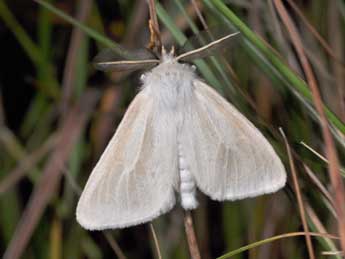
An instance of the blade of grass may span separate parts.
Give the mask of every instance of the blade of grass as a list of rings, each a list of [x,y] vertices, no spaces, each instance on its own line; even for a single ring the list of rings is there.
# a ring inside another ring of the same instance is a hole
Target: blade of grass
[[[309,230],[306,218],[304,206],[297,176],[296,168],[295,167],[291,152],[290,146],[285,135],[285,134],[281,128],[280,127],[281,136],[282,134],[284,140],[288,155],[290,167],[290,169],[292,173],[293,182],[296,195],[298,203],[299,210],[303,228],[306,234],[305,237],[307,245],[309,257],[311,259],[315,259],[315,256],[313,247],[309,233]]]
[[[18,224],[16,230],[8,247],[3,257],[5,259],[16,259],[21,257],[47,205],[51,198],[54,194],[60,178],[62,174],[61,166],[68,158],[75,142],[79,137],[80,132],[84,127],[88,117],[92,111],[98,97],[98,95],[95,91],[89,90],[84,95],[79,103],[74,107],[61,125],[58,144],[55,149],[50,158],[47,162],[41,177],[34,190]]]
[[[10,156],[16,160],[19,161],[23,159],[29,155],[23,146],[13,133],[13,132],[6,127],[1,127],[0,130],[0,142]],[[34,167],[33,172],[29,175],[30,181],[31,179],[34,183],[37,179],[39,170],[37,169],[39,168]]]
[[[175,3],[180,11],[186,19],[188,23],[194,34],[197,34],[199,31],[198,27],[196,25],[193,20],[187,12],[184,7],[180,0],[174,0]]]
[[[49,78],[50,84],[44,85],[47,92],[51,93],[52,96],[58,96],[59,90],[57,81],[53,74],[51,69],[51,65],[47,63],[42,54],[40,49],[32,40],[23,28],[17,21],[3,0],[0,0],[0,17],[11,31],[14,35],[30,59],[37,68],[41,67],[45,67],[47,72],[46,78]]]
[[[33,169],[38,162],[55,146],[57,142],[57,138],[56,135],[52,135],[44,144],[36,150],[31,152],[27,155],[20,159],[18,164],[15,169],[14,169],[8,173],[6,178],[1,179],[0,186],[0,195],[1,195],[10,189],[28,172]]]
[[[52,23],[51,16],[48,10],[40,6],[39,10],[37,26],[38,36],[38,47],[41,55],[44,61],[47,63],[50,61],[52,52],[52,35],[53,27]],[[47,66],[42,65],[38,67],[37,72],[38,76],[38,80],[44,84],[49,84],[49,76],[47,75],[48,71],[47,70]]]
[[[128,22],[127,29],[124,36],[122,43],[126,46],[130,47],[134,47],[136,42],[136,38],[138,34],[142,30],[141,25],[146,23],[147,21],[148,10],[148,6],[146,1],[136,1],[136,2],[130,15]]]
[[[77,98],[79,98],[85,90],[86,86],[87,88],[87,83],[89,71],[88,72],[89,64],[89,52],[90,40],[89,38],[85,38],[80,47],[78,51],[80,53],[77,57],[76,72],[77,76],[75,80],[75,84],[74,91],[73,95]]]
[[[336,256],[338,258],[342,258],[339,256],[342,256],[343,257],[345,253],[342,251],[324,251],[320,254],[330,256]]]
[[[307,234],[308,233],[303,232],[294,232],[292,233],[287,233],[275,236],[258,241],[242,247],[225,254],[221,256],[216,258],[217,259],[226,259],[231,257],[235,255],[254,248],[263,245],[277,240],[282,239],[299,236],[303,236]],[[321,233],[309,232],[308,234],[311,236],[322,237],[324,237],[334,239],[339,239],[339,237],[325,233]]]
[[[244,233],[244,226],[241,224],[237,224],[237,222],[242,222],[240,221],[244,219],[243,218],[241,207],[239,203],[237,202],[230,202],[232,203],[228,203],[224,204],[223,209],[223,223],[225,248],[228,250],[232,250],[238,247],[242,244],[243,240],[241,239],[243,238],[242,233]],[[244,255],[239,254],[236,258],[241,259],[245,258]]]
[[[281,91],[286,90],[282,87],[287,87],[307,109],[314,120],[319,123],[320,119],[316,111],[309,101],[305,99],[301,93],[297,91],[295,87],[291,85],[279,71],[265,55],[252,43],[248,39],[244,38],[243,43],[243,48],[245,52],[255,63],[260,69],[270,77],[276,87]],[[204,1],[208,9],[212,11],[214,16],[227,25],[234,29],[232,23],[219,13],[219,11],[214,7],[210,1]],[[333,134],[336,138],[339,143],[345,148],[345,143],[343,139],[343,134],[339,132],[336,128],[332,126],[331,129]]]
[[[31,39],[25,31],[17,21],[8,8],[5,2],[6,1],[1,0],[0,3],[0,16],[4,22],[11,30],[11,31],[14,35],[25,51],[28,56],[32,61],[35,65],[39,64],[43,61],[42,56],[40,52],[40,50],[37,46]]]
[[[331,57],[339,63],[340,63],[343,69],[344,69],[344,65],[343,61],[339,59],[332,49],[332,48],[327,42],[314,27],[308,20],[303,13],[299,8],[296,3],[295,3],[291,0],[287,0],[288,3],[299,17],[300,17],[301,21],[304,23],[307,28],[314,36],[320,44]]]
[[[154,242],[157,254],[158,259],[162,259],[161,251],[159,243],[154,227],[152,222],[150,223],[149,224],[150,228]]]
[[[107,240],[114,252],[117,256],[120,259],[126,259],[126,257],[122,251],[120,247],[116,241],[111,234],[107,231],[103,231],[103,234]]]
[[[66,113],[67,108],[73,94],[73,87],[75,86],[76,70],[76,65],[79,57],[81,53],[80,52],[81,48],[80,47],[82,43],[85,39],[85,37],[83,33],[78,27],[74,27],[72,33],[65,64],[62,82],[63,87],[62,92],[61,107],[62,115]],[[92,0],[80,0],[78,3],[77,10],[76,19],[81,23],[85,22],[88,16],[92,6]]]
[[[208,28],[208,26],[201,12],[200,7],[200,2],[196,2],[195,0],[191,0],[191,2],[196,13],[198,17],[198,18],[202,25],[205,30],[209,29]]]
[[[307,165],[303,164],[303,166],[307,175],[309,176],[313,183],[317,186],[320,191],[327,199],[331,204],[333,206],[334,206],[332,197],[331,195],[326,188],[315,174]]]
[[[263,54],[289,83],[305,98],[309,101],[313,100],[312,99],[312,95],[308,88],[308,85],[287,66],[281,59],[273,50],[272,48],[247,27],[247,25],[240,20],[221,0],[204,0],[205,3],[214,7],[232,23],[242,34],[244,36]],[[324,107],[326,115],[331,122],[344,134],[345,132],[345,125],[341,122],[337,116],[326,107]]]
[[[310,206],[306,205],[306,210],[308,217],[308,221],[311,228],[314,232],[325,233],[327,232],[325,228],[320,220],[317,215]],[[329,238],[325,237],[316,237],[316,238],[321,244],[325,250],[337,251],[336,246],[333,240]],[[341,259],[341,257],[340,256],[336,256],[337,259]]]
[[[62,223],[60,219],[55,216],[52,221],[52,223],[50,233],[50,259],[62,259],[62,241],[63,239],[62,234],[63,236],[62,229]]]
[[[345,52],[344,43],[344,30],[342,29],[344,24],[341,20],[336,1],[332,1],[329,5],[329,9],[328,11],[329,15],[328,22],[329,29],[328,38],[331,47],[337,57],[342,61],[344,61]],[[339,62],[336,58],[331,61],[331,66],[335,80],[334,85],[337,90],[334,94],[336,101],[332,102],[333,106],[335,104],[334,108],[341,119],[345,122],[345,97],[344,93],[345,77],[345,72],[344,63]]]
[[[321,160],[327,164],[329,164],[329,162],[324,156],[319,153],[314,149],[308,145],[304,142],[303,141],[299,143],[312,153],[316,156]],[[345,176],[345,170],[344,168],[340,168],[340,173],[341,173],[344,178]]]
[[[30,134],[36,131],[42,140],[44,138],[44,134],[36,129],[49,129],[50,127],[46,125],[42,128],[42,123],[44,123],[44,119],[51,109],[51,97],[55,98],[59,96],[60,90],[56,78],[51,78],[56,75],[54,74],[52,65],[45,65],[48,64],[53,64],[52,55],[53,48],[52,47],[52,33],[53,27],[50,12],[46,9],[42,7],[38,10],[37,32],[38,30],[38,46],[43,62],[36,66],[37,76],[37,80],[34,81],[35,87],[40,90],[35,93],[35,97],[31,101],[29,109],[27,111],[20,129],[21,137],[26,138],[30,136],[30,141],[36,138]],[[53,90],[49,92],[45,92],[47,88]]]
[[[21,125],[20,133],[23,138],[26,138],[30,136],[34,130],[38,125],[38,124],[42,124],[43,118],[49,113],[52,108],[48,99],[51,99],[44,93],[40,92],[39,91],[31,102],[23,122]],[[40,122],[38,121],[41,120]]]
[[[33,0],[36,2],[49,10],[56,15],[67,21],[81,30],[87,35],[92,38],[100,42],[106,47],[110,48],[115,52],[121,56],[125,58],[130,58],[131,56],[132,55],[118,44],[110,39],[104,36],[98,32],[80,22],[47,2],[42,0]]]
[[[342,249],[345,251],[345,202],[344,204],[345,191],[339,169],[339,163],[336,149],[328,124],[323,104],[316,80],[314,76],[310,65],[304,52],[302,43],[297,30],[292,20],[286,10],[283,4],[280,0],[275,0],[274,3],[280,16],[282,19],[291,37],[292,42],[298,55],[311,90],[314,104],[318,113],[319,113],[321,120],[321,128],[326,148],[326,155],[329,161],[329,173],[334,193],[334,201],[337,205],[336,208],[338,216],[338,230],[340,237]]]
[[[1,196],[0,203],[1,219],[0,223],[1,233],[2,244],[7,244],[9,243],[15,230],[16,224],[20,218],[21,212],[21,205],[22,203],[18,194],[16,190],[12,190]],[[5,161],[0,160],[1,165],[0,174],[2,176],[9,171],[5,170],[8,168]],[[2,160],[9,157],[2,153]]]
[[[94,241],[92,237],[88,235],[84,235],[82,239],[81,240],[81,247],[83,252],[83,256],[84,254],[86,258],[94,258],[99,259],[104,258],[103,253],[101,249],[96,242],[97,241]],[[75,244],[75,240],[73,240],[74,245]],[[81,255],[80,257],[82,257]],[[121,257],[120,259],[122,259]]]
[[[339,9],[340,14],[341,14],[344,21],[345,21],[345,5],[343,1],[341,0],[337,0],[336,3],[337,1],[337,5]]]

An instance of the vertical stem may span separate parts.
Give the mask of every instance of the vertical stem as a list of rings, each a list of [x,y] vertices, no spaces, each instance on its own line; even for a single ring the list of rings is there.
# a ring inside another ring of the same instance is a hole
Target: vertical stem
[[[152,221],[151,223],[149,223],[152,234],[156,249],[157,253],[157,255],[158,259],[162,259],[162,255],[161,254],[159,242],[153,226],[153,225]]]
[[[300,189],[297,173],[293,159],[293,158],[289,144],[285,134],[281,127],[280,130],[283,137],[286,147],[288,155],[291,172],[292,173],[293,183],[295,189],[299,210],[301,219],[304,230],[306,234],[305,236],[309,257],[311,259],[315,259],[315,255],[312,243],[310,234],[309,233],[309,228],[307,222],[302,196]]]
[[[154,43],[158,50],[160,50],[162,43],[161,45],[161,40],[159,26],[157,15],[156,11],[155,0],[149,0],[148,2],[149,6],[150,20],[153,27],[153,32],[151,31],[151,37],[153,36],[152,33],[155,33],[154,34]]]
[[[62,82],[62,97],[60,106],[61,108],[61,115],[64,116],[67,114],[67,110],[69,106],[69,102],[70,102],[73,95],[73,88],[75,83],[77,62],[78,51],[83,41],[85,36],[83,31],[80,28],[76,27],[73,30],[70,42],[68,49],[68,53],[66,59],[66,63],[64,69],[63,77]],[[91,10],[92,6],[92,0],[80,0],[78,3],[76,19],[81,22],[85,22]]]
[[[118,259],[126,259],[126,257],[123,252],[121,248],[117,242],[114,238],[111,233],[111,231],[103,231],[103,234],[108,242],[112,249],[116,255]]]
[[[191,217],[191,213],[188,209],[188,211],[185,211],[184,220],[185,229],[188,243],[190,254],[192,259],[201,259],[200,252],[198,246],[194,229],[193,224],[192,215]]]
[[[330,131],[329,125],[320,92],[310,64],[305,54],[302,42],[296,27],[284,6],[283,2],[280,0],[274,0],[273,2],[282,20],[290,35],[291,41],[296,51],[300,61],[312,94],[312,99],[316,109],[320,117],[320,121],[322,133],[325,144],[325,153],[329,161],[329,165],[328,169],[333,189],[334,203],[337,204],[336,209],[338,216],[338,230],[340,238],[340,244],[343,251],[345,251],[345,205],[344,201],[345,193],[345,188],[339,170],[339,162],[335,144]]]
[[[209,29],[208,28],[208,26],[201,12],[197,2],[195,1],[197,0],[191,0],[193,6],[200,21],[205,30]]]

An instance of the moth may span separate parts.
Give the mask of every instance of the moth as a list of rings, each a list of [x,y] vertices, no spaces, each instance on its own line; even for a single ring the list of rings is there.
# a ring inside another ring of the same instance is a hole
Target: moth
[[[173,48],[169,53],[163,48],[159,59],[146,54],[139,60],[112,61],[108,60],[99,61],[98,66],[102,69],[137,69],[147,66],[156,66],[141,76],[142,87],[130,105],[110,142],[93,170],[81,195],[76,212],[77,221],[86,229],[93,230],[123,228],[147,222],[172,209],[177,199],[185,211],[197,208],[196,188],[216,201],[235,200],[274,192],[286,185],[286,175],[284,166],[272,147],[259,130],[234,107],[201,79],[197,75],[195,67],[184,62],[210,54],[210,50],[217,49],[229,40],[235,34],[230,34],[199,48],[177,56]]]

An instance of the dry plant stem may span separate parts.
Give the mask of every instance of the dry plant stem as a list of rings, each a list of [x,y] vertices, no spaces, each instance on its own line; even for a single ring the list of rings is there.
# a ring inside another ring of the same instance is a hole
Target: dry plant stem
[[[97,157],[101,154],[114,130],[115,119],[117,116],[119,105],[123,90],[121,86],[115,84],[107,85],[106,83],[105,92],[100,102],[100,116],[96,121],[92,130],[91,129],[92,134],[91,139],[95,140],[94,143]],[[136,39],[141,32],[142,28],[142,24],[146,23],[148,18],[148,6],[147,1],[137,0],[134,5],[134,9],[131,15],[132,18],[128,24],[124,38],[121,44],[127,48],[131,49],[136,48],[139,42]],[[130,71],[123,71],[120,73],[116,72],[109,74],[110,77],[113,82],[120,82],[123,78],[127,77]]]
[[[261,246],[268,243],[269,242],[271,242],[282,239],[306,235],[308,233],[303,232],[293,232],[291,233],[287,233],[270,237],[254,243],[247,245],[235,250],[235,252],[230,252],[224,255],[217,258],[218,259],[222,259],[229,258],[244,251],[248,251],[250,249]],[[330,238],[331,239],[339,240],[339,237],[325,233],[309,232],[308,234],[311,236],[316,237]]]
[[[183,31],[188,28],[189,28],[189,24],[186,19],[184,14],[178,14],[174,20],[174,24],[182,31]],[[192,4],[193,3],[189,3],[185,8],[188,15],[193,21],[197,16],[195,9]],[[172,40],[172,36],[170,32],[166,29],[162,32],[161,36],[162,42],[169,42]]]
[[[197,0],[191,0],[192,4],[199,19],[201,23],[205,30],[209,29],[208,28],[208,26],[200,10],[199,5],[196,1]]]
[[[292,155],[291,150],[286,137],[282,129],[280,129],[282,136],[283,136],[287,151],[290,167],[292,173],[293,183],[297,198],[300,215],[302,222],[303,227],[306,234],[305,236],[308,250],[309,256],[310,259],[315,259],[315,256],[313,246],[311,241],[311,237],[309,234],[309,230],[306,218],[305,211],[304,207],[301,193],[297,176],[297,174]]]
[[[327,252],[325,251],[320,253],[323,255],[334,256],[339,255],[343,256],[344,254],[344,252],[340,251],[333,251]]]
[[[150,36],[150,40],[148,45],[148,49],[150,49],[154,51],[158,50],[157,49],[156,47],[157,45],[157,36],[156,36],[157,34],[155,28],[154,30],[154,26],[152,20],[150,19],[148,24],[149,28]]]
[[[334,208],[335,206],[335,204],[333,204],[333,200],[331,195],[326,188],[322,183],[312,171],[307,165],[303,163],[303,168],[304,166],[305,171],[312,181],[318,188],[321,192],[327,199],[332,205]]]
[[[153,33],[151,30],[151,37],[153,37],[155,46],[152,47],[157,47],[158,50],[162,49],[161,48],[161,39],[159,25],[156,10],[155,4],[155,0],[148,0],[149,7],[150,19],[152,25]],[[149,43],[152,44],[152,42]]]
[[[159,242],[155,231],[154,227],[152,223],[149,223],[151,232],[154,240],[155,246],[157,253],[157,255],[158,259],[162,259],[162,255],[161,254]]]
[[[84,38],[84,34],[79,28],[75,27],[72,32],[71,38],[66,59],[66,63],[64,69],[63,77],[62,81],[63,89],[61,104],[61,113],[63,117],[65,114],[73,93],[73,88],[74,80],[76,75],[75,70],[77,60],[78,50],[80,47],[80,45]],[[85,22],[91,9],[92,5],[92,0],[79,0],[77,11],[76,19],[81,22]]]
[[[343,35],[344,37],[343,28],[343,24],[340,18],[340,15],[338,11],[338,5],[336,1],[331,1],[328,12],[329,19],[328,17],[329,23],[329,38],[330,44],[336,56],[343,60],[345,53]],[[341,64],[335,60],[331,60],[333,61],[331,65],[335,81],[335,88],[337,91],[336,95],[338,100],[335,107],[337,110],[340,117],[343,122],[345,121],[345,107],[344,96],[345,74],[345,70],[343,64]]]
[[[341,64],[343,69],[344,69],[344,65],[343,61],[338,58],[338,54],[337,56],[333,51],[332,48],[326,41],[319,33],[310,23],[298,7],[293,1],[294,0],[287,0],[287,1],[292,8],[300,18],[302,21],[314,36],[329,55],[337,62]]]
[[[320,233],[327,233],[325,226],[322,223],[313,209],[307,204],[306,203],[305,209],[306,207],[306,212],[309,217],[310,220],[314,226],[316,230]],[[331,239],[327,237],[323,237],[324,241],[330,244],[334,244],[331,240]],[[333,250],[331,251],[336,251],[336,249],[334,245],[332,245],[328,246]]]
[[[292,51],[290,46],[286,40],[283,34],[283,32],[281,26],[279,22],[279,19],[276,12],[272,1],[268,1],[269,11],[271,15],[271,20],[273,24],[272,27],[272,33],[274,33],[277,40],[279,44],[280,47],[281,45],[281,50],[286,56],[288,61],[295,60],[291,58],[292,56]],[[295,66],[294,65],[294,69],[297,70]]]
[[[122,259],[126,259],[126,257],[118,244],[109,231],[103,231],[103,234],[107,240],[117,257],[117,258]]]
[[[75,143],[79,138],[80,134],[85,126],[87,119],[91,113],[98,97],[98,94],[94,91],[88,90],[81,98],[81,102],[75,105],[72,109],[66,116],[62,123],[58,133],[59,139],[53,153],[47,161],[40,179],[31,195],[28,203],[17,226],[13,236],[7,248],[3,257],[5,259],[17,259],[21,257],[43,213],[46,207],[53,196],[55,194],[56,188],[62,175],[62,168],[64,163],[69,157],[73,149]]]
[[[334,201],[337,206],[336,208],[338,216],[338,229],[342,251],[345,251],[345,190],[339,170],[339,163],[335,146],[324,111],[323,105],[318,87],[310,65],[305,55],[302,43],[296,28],[286,10],[281,0],[275,0],[274,2],[278,12],[282,19],[290,35],[293,44],[299,57],[303,69],[307,79],[308,84],[311,90],[314,104],[318,113],[319,113],[322,133],[325,143],[326,156],[329,161],[329,165],[328,169],[334,193]]]
[[[62,258],[62,244],[63,240],[62,235],[63,237],[62,222],[58,216],[54,215],[53,219],[52,220],[50,231],[50,247],[49,258],[54,259]]]
[[[8,190],[12,187],[25,176],[27,172],[31,170],[57,143],[57,136],[58,135],[54,134],[44,143],[38,149],[33,151],[27,156],[24,159],[20,160],[16,168],[9,172],[8,176],[1,181],[0,184],[0,195]]]
[[[192,221],[191,210],[190,212],[189,210],[184,212],[184,222],[187,239],[188,244],[190,253],[192,259],[201,259],[200,252],[198,246],[196,237],[193,225],[193,219]]]
[[[133,8],[134,9],[132,15],[131,13],[132,20],[131,18],[127,27],[123,42],[121,43],[125,46],[130,48],[135,47],[138,42],[136,39],[138,35],[141,32],[142,28],[142,24],[146,23],[147,21],[148,15],[147,10],[148,12],[148,6],[146,1],[138,0],[137,0]]]

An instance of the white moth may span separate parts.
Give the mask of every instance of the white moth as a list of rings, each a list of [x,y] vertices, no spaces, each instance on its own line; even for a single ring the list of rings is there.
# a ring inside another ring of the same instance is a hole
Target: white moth
[[[158,63],[160,64],[142,76],[143,85],[141,90],[130,105],[116,132],[92,172],[78,203],[76,214],[77,220],[84,228],[92,230],[127,227],[147,222],[172,209],[175,204],[176,195],[185,211],[197,208],[196,190],[197,188],[215,201],[234,200],[274,192],[283,187],[286,181],[286,175],[283,165],[272,147],[260,132],[238,111],[214,90],[198,77],[193,66],[179,62],[218,45],[233,35],[228,35],[201,48],[176,57],[173,50],[167,54],[163,48],[161,60],[148,59],[148,63]],[[115,66],[138,64],[132,61],[108,62]]]

